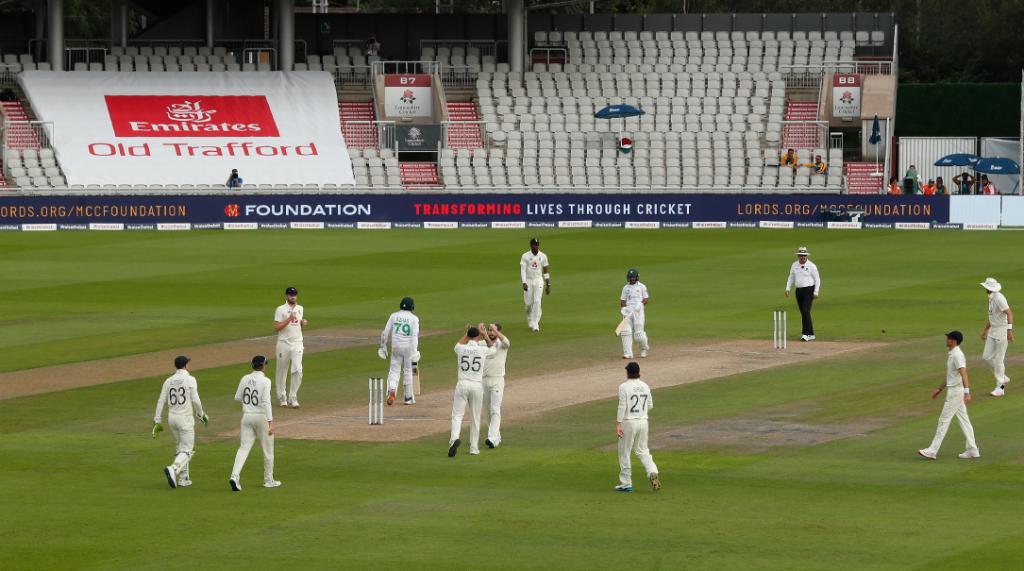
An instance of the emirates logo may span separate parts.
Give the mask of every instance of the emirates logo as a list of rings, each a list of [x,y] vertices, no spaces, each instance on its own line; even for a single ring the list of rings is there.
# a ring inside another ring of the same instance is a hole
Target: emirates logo
[[[186,101],[179,103],[167,106],[167,117],[171,120],[180,122],[195,123],[208,123],[217,110],[206,110],[201,107],[201,101]]]

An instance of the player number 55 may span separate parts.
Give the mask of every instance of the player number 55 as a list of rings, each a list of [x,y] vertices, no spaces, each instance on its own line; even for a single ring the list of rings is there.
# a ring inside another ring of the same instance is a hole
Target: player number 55
[[[479,356],[475,356],[471,359],[467,356],[462,356],[460,359],[460,367],[461,371],[466,372],[468,371],[477,372],[481,371],[481,359]]]

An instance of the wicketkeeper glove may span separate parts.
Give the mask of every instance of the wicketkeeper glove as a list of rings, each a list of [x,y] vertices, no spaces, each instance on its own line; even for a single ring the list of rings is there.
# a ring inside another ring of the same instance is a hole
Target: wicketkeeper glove
[[[414,351],[411,357],[412,362],[417,364],[420,360],[421,355],[419,351],[417,350],[418,351]]]
[[[152,438],[156,438],[157,434],[163,431],[164,430],[161,424],[162,423],[157,422],[153,424],[152,433]]]
[[[377,353],[379,357],[383,360],[386,360],[388,356],[387,351],[385,347],[382,346],[378,348],[378,352]]]
[[[208,426],[208,423],[209,419],[208,415],[204,413],[200,417],[199,415],[199,419],[203,424],[204,426]]]

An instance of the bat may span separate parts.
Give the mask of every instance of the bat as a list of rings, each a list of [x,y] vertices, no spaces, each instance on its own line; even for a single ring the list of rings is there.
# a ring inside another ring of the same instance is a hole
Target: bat
[[[418,362],[413,362],[413,383],[414,395],[420,395],[421,391],[420,378],[420,374],[418,364]]]
[[[621,335],[622,331],[626,329],[628,325],[629,316],[625,316],[618,325],[615,329],[615,335]]]

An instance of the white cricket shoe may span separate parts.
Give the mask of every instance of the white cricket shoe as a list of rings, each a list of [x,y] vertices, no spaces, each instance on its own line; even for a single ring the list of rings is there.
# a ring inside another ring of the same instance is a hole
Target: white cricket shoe
[[[540,331],[539,326],[533,326],[532,329],[533,332],[538,332]]]
[[[977,449],[968,449],[958,455],[959,458],[964,459],[973,459],[980,458],[980,451]]]
[[[192,481],[189,479],[179,479],[177,482],[177,486],[180,487],[187,487],[192,485]]]
[[[1000,397],[1005,395],[1005,389],[998,387],[996,387],[993,391],[989,392],[990,396],[996,397]]]
[[[935,460],[937,456],[936,453],[931,451],[927,449],[918,450],[918,454],[923,457],[930,460]]]
[[[406,405],[415,405],[416,403],[414,397],[406,397],[403,404]]]
[[[283,484],[279,481],[275,480],[271,480],[269,481],[265,481],[264,486],[266,488],[274,488],[279,487]]]
[[[648,352],[646,349],[641,351],[640,356],[641,358],[645,358],[648,356]]]
[[[469,455],[479,455],[481,451],[477,450],[470,450]]]
[[[293,408],[300,408],[300,405],[298,401],[296,400],[295,400],[291,402],[290,405]]]
[[[625,354],[621,357],[624,359],[630,360],[634,358],[633,357],[632,355],[627,355]]]
[[[812,341],[816,339],[816,336],[814,335],[808,335],[806,340],[808,341]]]
[[[283,408],[288,406],[288,404],[286,400],[280,400],[279,402],[279,406]]]
[[[807,341],[809,340],[809,336],[805,335],[801,335],[800,339],[803,341]]]
[[[233,477],[229,479],[229,484],[232,491],[237,492],[243,491],[240,484],[240,481],[236,478]]]

